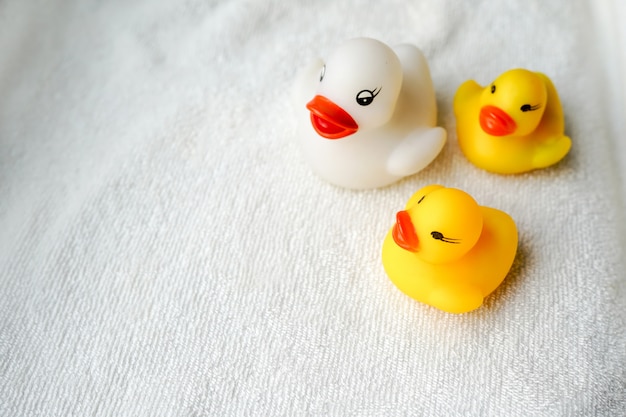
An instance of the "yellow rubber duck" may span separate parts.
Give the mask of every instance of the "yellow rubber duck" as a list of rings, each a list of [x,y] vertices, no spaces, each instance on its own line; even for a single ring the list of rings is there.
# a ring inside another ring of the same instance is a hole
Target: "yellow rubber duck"
[[[496,289],[506,277],[515,257],[518,241],[517,228],[512,218],[500,210],[479,206],[471,196],[463,191],[438,185],[430,185],[421,189],[411,197],[404,210],[397,213],[395,224],[388,233],[383,243],[382,258],[384,268],[391,281],[405,294],[419,301],[450,313],[462,313],[471,311],[481,306],[484,298]]]
[[[561,104],[556,90],[550,79],[543,74],[522,69],[514,69],[504,73],[488,86],[484,88],[472,80],[467,81],[458,88],[454,98],[454,110],[457,120],[457,133],[459,145],[467,158],[475,165],[488,171],[504,174],[514,174],[547,167],[560,161],[568,152],[571,147],[571,139],[564,135],[564,119]]]

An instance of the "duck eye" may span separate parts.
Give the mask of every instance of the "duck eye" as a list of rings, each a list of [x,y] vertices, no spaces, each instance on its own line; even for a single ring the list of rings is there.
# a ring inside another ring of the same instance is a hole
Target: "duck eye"
[[[433,239],[441,241],[447,243],[455,244],[459,244],[460,243],[459,239],[445,237],[441,232],[436,231],[432,231],[430,235],[434,238]]]
[[[492,95],[493,94],[494,94],[496,90],[496,86],[494,85],[492,85],[490,90]]]
[[[417,204],[419,204],[424,200],[425,196],[426,195],[422,196],[418,201]]]
[[[326,66],[327,65],[324,65],[321,71],[319,79],[320,83],[323,79],[325,74]]]
[[[529,104],[523,104],[525,105],[521,106],[520,110],[523,112],[533,111],[539,109],[540,107],[540,105],[535,105],[533,106]]]
[[[365,89],[365,90],[360,91],[356,96],[356,100],[359,105],[364,106],[371,104],[380,91],[380,89],[370,90]]]

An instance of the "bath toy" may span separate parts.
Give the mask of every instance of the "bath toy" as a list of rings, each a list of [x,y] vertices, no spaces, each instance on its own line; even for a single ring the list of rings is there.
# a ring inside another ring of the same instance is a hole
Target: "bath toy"
[[[421,189],[411,197],[404,210],[397,213],[395,224],[388,233],[383,243],[382,258],[384,269],[391,280],[402,292],[419,301],[451,313],[464,313],[480,307],[484,298],[496,289],[508,274],[516,254],[518,239],[516,224],[509,215],[496,209],[479,206],[473,198],[463,191],[438,185],[430,185]]]
[[[560,161],[568,152],[571,146],[571,139],[564,135],[564,120],[561,104],[556,90],[550,79],[543,74],[522,69],[514,69],[504,73],[484,89],[472,80],[467,81],[459,87],[454,98],[454,110],[457,120],[457,132],[459,145],[468,160],[477,166],[488,171],[504,174],[514,174],[547,167]]]
[[[317,60],[302,72],[295,82],[295,98],[298,115],[298,136],[304,149],[304,155],[314,172],[329,182],[342,187],[357,189],[381,187],[418,172],[432,162],[442,149],[446,140],[446,130],[436,126],[436,100],[427,62],[421,51],[413,45],[401,45],[393,49],[374,39],[358,38],[347,41],[336,49],[325,62]]]

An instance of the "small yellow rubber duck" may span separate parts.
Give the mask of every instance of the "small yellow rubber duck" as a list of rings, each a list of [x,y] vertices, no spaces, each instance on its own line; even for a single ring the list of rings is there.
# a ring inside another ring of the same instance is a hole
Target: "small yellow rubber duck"
[[[564,135],[564,121],[562,107],[556,90],[550,79],[543,74],[522,69],[514,69],[504,73],[488,86],[484,88],[471,79],[460,86],[454,97],[454,110],[457,120],[457,133],[459,145],[467,158],[478,167],[495,173],[508,174],[520,173],[549,166],[559,162],[568,152],[571,147],[571,139]]]
[[[471,311],[481,306],[484,298],[497,288],[509,272],[517,251],[518,237],[516,225],[511,217],[500,210],[479,206],[471,196],[463,191],[438,185],[430,185],[421,189],[411,197],[404,210],[397,213],[396,223],[388,233],[383,243],[382,254],[383,265],[391,281],[405,294],[419,301],[450,313],[462,313]]]

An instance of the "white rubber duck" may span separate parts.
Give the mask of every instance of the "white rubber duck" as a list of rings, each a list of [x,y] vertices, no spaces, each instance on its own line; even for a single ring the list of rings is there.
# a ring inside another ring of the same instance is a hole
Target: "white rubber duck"
[[[418,172],[432,162],[442,149],[446,141],[446,130],[436,126],[437,110],[434,90],[427,62],[421,51],[413,45],[402,45],[392,49],[380,41],[368,38],[357,38],[348,41],[335,50],[325,63],[318,60],[301,73],[296,82],[296,94],[300,140],[304,147],[304,154],[314,171],[329,182],[342,187],[360,189],[381,187]]]

